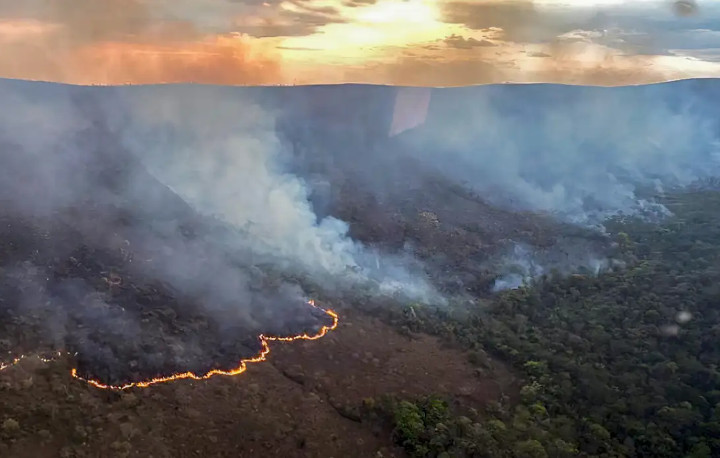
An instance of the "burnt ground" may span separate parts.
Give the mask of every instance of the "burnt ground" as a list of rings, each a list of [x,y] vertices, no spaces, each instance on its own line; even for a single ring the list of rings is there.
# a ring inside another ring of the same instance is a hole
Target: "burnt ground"
[[[245,327],[223,328],[205,315],[202,301],[152,276],[150,269],[133,267],[133,263],[162,255],[162,237],[153,234],[151,245],[137,239],[137,216],[113,208],[88,206],[46,219],[6,211],[0,219],[3,319],[0,323],[2,351],[16,353],[60,349],[79,354],[45,364],[31,358],[0,372],[0,455],[16,457],[94,456],[317,456],[404,456],[392,443],[391,432],[360,422],[357,413],[364,400],[387,394],[411,397],[428,394],[445,394],[467,406],[479,406],[513,391],[512,375],[496,362],[496,373],[480,375],[463,352],[443,346],[437,339],[422,335],[406,335],[355,309],[335,303],[341,316],[340,327],[316,342],[271,343],[272,352],[267,362],[251,365],[246,373],[235,377],[215,377],[206,381],[179,381],[119,393],[98,389],[70,377],[69,370],[77,366],[82,374],[116,384],[189,369],[201,372],[214,367],[226,368],[258,351],[258,333],[281,334],[312,331],[328,321],[326,316],[312,315],[307,304],[289,303],[272,313],[300,317],[278,327],[261,317],[236,321]],[[204,250],[212,249],[188,222],[186,241],[199,240]],[[282,281],[270,276],[260,276],[265,284],[258,290],[263,294]]]
[[[254,356],[262,350],[258,335],[282,336],[317,332],[321,326],[332,324],[332,318],[307,306],[302,298],[277,293],[277,282],[257,278],[252,290],[228,288],[228,294],[238,291],[236,302],[222,297],[209,291],[207,299],[201,296],[202,291],[178,289],[180,283],[167,283],[164,268],[169,262],[191,263],[183,279],[219,289],[226,288],[222,278],[202,280],[202,271],[217,272],[219,268],[231,269],[223,263],[217,264],[212,244],[202,243],[203,252],[186,253],[193,242],[188,240],[180,248],[176,238],[166,245],[159,236],[151,236],[152,249],[143,249],[142,242],[132,243],[132,223],[119,220],[117,210],[106,214],[85,209],[82,215],[74,215],[74,224],[65,224],[61,215],[49,220],[23,218],[16,214],[0,213],[0,296],[3,306],[0,310],[0,351],[15,354],[62,350],[75,354],[78,371],[81,376],[116,385],[187,371],[203,374],[213,369],[231,369],[241,360]],[[91,217],[93,226],[108,232],[92,235],[81,227]],[[162,262],[163,276],[153,276],[154,265]],[[233,274],[242,277],[242,269]]]
[[[229,368],[260,351],[259,334],[282,335],[316,332],[329,318],[307,306],[296,281],[248,261],[248,254],[232,243],[238,235],[214,220],[197,216],[181,199],[151,176],[100,121],[89,102],[87,109],[93,125],[54,154],[65,155],[60,164],[73,163],[72,195],[55,196],[43,173],[17,144],[0,144],[0,298],[0,353],[9,355],[59,349],[74,355],[45,365],[31,359],[0,372],[0,456],[34,457],[75,456],[402,456],[392,446],[391,434],[358,421],[357,411],[364,399],[390,394],[412,397],[425,394],[444,394],[471,408],[513,393],[513,377],[497,362],[494,373],[478,373],[465,354],[424,335],[405,335],[362,312],[379,305],[352,308],[332,299],[332,292],[318,291],[342,315],[339,328],[322,339],[309,342],[275,343],[268,362],[251,365],[246,374],[200,381],[180,381],[120,393],[97,389],[70,377],[70,368],[106,383],[119,384],[187,370],[202,373],[214,368]],[[513,239],[552,248],[586,243],[586,234],[569,234],[570,244],[556,235],[563,229],[542,216],[501,211],[437,177],[425,177],[418,171],[397,175],[416,177],[407,182],[398,180],[381,194],[358,191],[369,187],[363,174],[338,165],[336,170],[321,169],[338,197],[328,202],[327,211],[349,222],[352,237],[393,251],[409,243],[430,268],[433,281],[442,292],[486,295],[495,275],[484,260]],[[33,182],[34,197],[21,193]],[[387,166],[408,172],[408,163]]]
[[[68,360],[44,364],[36,360],[27,360],[0,373],[2,436],[0,455],[18,457],[86,456],[91,457],[121,456],[186,457],[196,456],[341,457],[403,456],[401,451],[393,448],[389,431],[375,430],[353,418],[352,411],[367,398],[390,393],[411,396],[440,393],[454,396],[468,407],[481,405],[513,389],[512,376],[497,362],[493,377],[478,375],[463,352],[444,347],[434,338],[422,335],[403,336],[386,325],[364,315],[346,311],[338,329],[317,341],[285,343],[273,343],[269,361],[251,366],[245,374],[233,377],[218,376],[206,381],[180,381],[121,392],[100,390],[70,378]]]
[[[75,355],[79,375],[108,384],[118,385],[189,370],[201,374],[214,369],[236,368],[238,360],[254,357],[262,350],[258,335],[282,336],[316,332],[333,320],[308,306],[300,286],[251,264],[239,241],[239,235],[211,218],[202,218],[171,190],[155,179],[132,154],[126,151],[93,111],[93,103],[81,98],[76,102],[89,112],[91,126],[42,154],[59,158],[40,166],[32,152],[18,144],[0,142],[0,287],[0,352],[13,354],[63,350]]]

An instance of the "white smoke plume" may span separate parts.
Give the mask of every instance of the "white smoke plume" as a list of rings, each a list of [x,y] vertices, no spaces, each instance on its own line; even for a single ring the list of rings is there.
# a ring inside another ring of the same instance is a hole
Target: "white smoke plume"
[[[465,184],[495,204],[520,209],[552,213],[567,221],[585,225],[600,224],[606,217],[619,213],[662,216],[669,212],[644,194],[643,189],[662,191],[663,187],[685,186],[699,179],[720,175],[720,142],[718,138],[717,114],[710,104],[714,86],[687,81],[678,83],[624,88],[591,88],[548,85],[471,87],[455,89],[435,89],[425,124],[399,137],[406,150],[418,158],[431,164],[448,176]]]
[[[118,92],[129,116],[116,120],[115,126],[124,143],[143,163],[157,179],[168,186],[200,213],[217,218],[238,230],[248,249],[258,261],[270,263],[283,269],[311,275],[320,282],[349,287],[365,285],[377,294],[390,294],[427,302],[443,302],[441,298],[423,278],[419,265],[412,274],[407,268],[414,264],[411,259],[375,253],[348,237],[348,224],[331,216],[318,219],[308,199],[309,190],[304,180],[286,170],[285,150],[276,133],[274,115],[240,91],[230,96],[221,89],[190,87],[169,88],[135,88]]]

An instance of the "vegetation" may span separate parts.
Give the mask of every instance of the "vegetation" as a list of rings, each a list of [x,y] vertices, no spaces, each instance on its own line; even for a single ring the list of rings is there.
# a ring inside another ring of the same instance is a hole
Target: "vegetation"
[[[486,351],[512,363],[524,375],[519,399],[506,399],[482,412],[460,413],[433,399],[379,403],[370,410],[393,424],[396,441],[414,456],[562,457],[567,456],[620,457],[720,457],[720,258],[720,192],[700,191],[678,195],[666,201],[674,216],[660,226],[625,217],[609,221],[607,227],[617,241],[618,257],[628,263],[624,269],[599,275],[546,276],[532,286],[500,294],[491,304],[458,318],[448,313],[418,308],[392,318],[396,324],[413,330],[436,333],[471,350],[472,360],[482,368],[487,365]]]

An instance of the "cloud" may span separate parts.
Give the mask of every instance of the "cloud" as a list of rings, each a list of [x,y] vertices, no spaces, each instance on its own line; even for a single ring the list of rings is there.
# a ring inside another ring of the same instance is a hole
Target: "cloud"
[[[173,39],[188,41],[197,36],[238,32],[253,35],[253,30],[264,31],[252,24],[259,20],[272,21],[269,25],[275,33],[285,29],[289,36],[312,33],[318,26],[343,21],[336,6],[313,4],[313,0],[269,1],[244,1],[210,0],[203,2],[192,0],[109,0],[99,3],[93,0],[30,0],[26,2],[13,2],[9,0],[0,0],[0,18],[15,19],[30,19],[62,25],[66,30],[65,36],[71,40],[90,42],[147,40],[150,36],[157,40],[167,41]],[[250,26],[244,31],[244,22],[249,22]],[[266,32],[260,36],[268,36]]]
[[[670,54],[678,56],[686,56],[706,62],[720,63],[720,48],[715,48],[713,49],[689,50],[670,50]]]
[[[476,84],[480,82],[499,82],[503,80],[505,74],[502,68],[494,63],[477,58],[469,59],[460,59],[449,61],[429,59],[423,56],[402,56],[391,63],[377,63],[354,69],[346,69],[343,76],[346,81],[361,83],[418,86],[456,86]]]
[[[328,72],[335,72],[332,81],[359,83],[438,87],[484,84],[545,82],[549,83],[612,86],[648,84],[700,75],[718,74],[720,66],[711,62],[693,61],[682,55],[671,55],[664,58],[647,55],[626,55],[616,49],[599,45],[579,42],[557,42],[550,45],[532,47],[510,46],[501,42],[497,47],[478,46],[471,49],[446,48],[441,52],[432,47],[423,48],[422,52],[409,51],[387,55],[387,59],[358,66],[328,66]],[[308,78],[301,80],[302,84],[318,81]]]
[[[260,53],[255,50],[252,41],[235,36],[215,36],[194,42],[152,43],[103,42],[88,44],[67,49],[55,50],[52,35],[44,39],[1,44],[4,52],[0,56],[0,72],[4,77],[69,82],[80,84],[138,84],[184,82],[196,82],[214,84],[261,84],[276,81],[281,76],[281,66],[277,56],[268,51]]]
[[[281,64],[278,52],[273,52],[271,47],[263,47],[249,37],[231,33],[208,34],[189,21],[163,14],[162,9],[152,9],[150,4],[136,0],[111,0],[100,3],[90,0],[32,0],[21,5],[3,1],[0,5],[0,17],[6,17],[0,23],[0,75],[4,77],[91,84],[194,82],[218,84],[259,84],[277,80],[281,77]]]
[[[0,76],[82,83],[156,83],[188,81],[223,84],[273,84],[301,80],[305,83],[364,81],[378,83],[451,85],[511,81],[544,81],[612,84],[614,80],[637,84],[671,77],[710,76],[716,68],[697,64],[707,55],[710,64],[720,46],[720,5],[704,4],[691,15],[675,15],[672,2],[659,0],[596,6],[575,6],[526,0],[486,0],[438,2],[439,22],[434,20],[423,25],[400,27],[392,23],[361,22],[363,8],[386,0],[349,0],[331,3],[314,0],[270,1],[186,0],[110,0],[100,5],[93,0],[0,0]],[[658,68],[656,56],[665,56],[665,67],[677,65],[676,72]],[[313,62],[305,57],[313,49]]]
[[[372,5],[377,3],[377,0],[344,0],[343,5],[350,7],[358,7]]]
[[[484,39],[478,40],[474,38],[465,38],[461,36],[453,34],[448,37],[444,40],[445,44],[450,47],[460,49],[471,49],[477,47],[489,47],[498,46],[494,42]]]
[[[63,29],[63,41],[75,43],[79,42],[83,43],[110,40],[128,40],[141,35],[145,35],[152,30],[162,26],[164,22],[153,19],[150,11],[145,3],[138,0],[109,0],[99,3],[92,0],[31,0],[27,2],[14,2],[3,0],[0,3],[0,17],[16,19],[30,19],[60,25]]]
[[[258,9],[247,15],[238,15],[233,22],[233,30],[259,38],[274,37],[291,37],[311,35],[319,28],[325,25],[343,23],[347,21],[336,7],[325,5],[317,6],[313,5],[311,0],[306,1],[294,0],[274,5],[270,4],[266,7]]]
[[[342,23],[346,21],[339,16],[311,11],[296,11],[292,12],[282,11],[274,11],[269,15],[248,18],[242,17],[238,18],[234,24],[234,29],[241,32],[257,38],[306,36],[313,33],[320,27],[326,25],[336,23]]]
[[[300,47],[280,46],[279,45],[276,49],[284,50],[299,51],[321,51],[321,49],[320,48]]]
[[[720,5],[708,5],[700,14],[696,2],[686,1],[675,2],[671,10],[666,3],[654,1],[597,6],[575,7],[537,3],[525,0],[498,1],[489,0],[478,2],[448,2],[442,6],[443,19],[450,23],[463,25],[475,31],[495,27],[502,29],[502,38],[507,41],[522,43],[551,43],[559,39],[569,39],[573,31],[585,31],[587,41],[602,44],[610,44],[619,49],[632,53],[664,53],[669,48],[708,47],[696,42],[692,35],[696,30],[716,31],[720,22]]]
[[[521,42],[552,39],[563,28],[557,25],[558,19],[552,16],[540,14],[532,1],[520,0],[503,1],[499,0],[491,0],[479,2],[469,2],[455,1],[444,3],[441,10],[442,20],[452,24],[461,24],[473,30],[481,30],[493,27],[502,29],[502,36],[505,40]]]
[[[31,0],[24,2],[0,1],[0,76],[4,77],[90,84],[103,84],[193,82],[212,84],[270,84],[283,81],[282,52],[276,48],[277,43],[265,42],[253,38],[311,34],[322,25],[343,21],[337,9],[329,6],[318,6],[308,1],[243,3],[211,0],[200,5],[196,2],[181,0],[172,3],[165,0],[110,0],[99,3],[93,0]]]
[[[654,34],[642,33],[625,33],[621,32],[617,33],[617,38],[623,42],[622,48],[629,50],[636,54],[659,55],[670,55],[672,50],[698,50],[720,48],[720,31],[716,30],[702,29],[667,31],[663,33]]]
[[[523,56],[517,56],[516,63],[522,74],[513,73],[512,81],[538,81],[611,85],[647,83],[688,76],[710,76],[715,68],[685,59],[657,59],[658,56],[714,56],[713,50],[720,48],[720,5],[709,5],[700,12],[695,2],[679,2],[683,5],[655,1],[576,7],[522,0],[510,1],[483,0],[474,2],[452,1],[442,5],[442,16],[447,22],[464,26],[474,30],[500,29],[494,40],[508,57],[517,51],[517,46],[526,47],[524,56],[539,58],[532,63],[523,62]],[[678,8],[692,9],[696,14],[675,14]],[[451,44],[467,48],[467,43],[453,38]],[[514,49],[505,45],[517,45]]]

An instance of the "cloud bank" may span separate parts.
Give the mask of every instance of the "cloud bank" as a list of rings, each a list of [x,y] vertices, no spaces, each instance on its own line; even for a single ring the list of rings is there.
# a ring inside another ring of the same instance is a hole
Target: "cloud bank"
[[[720,6],[710,2],[652,0],[635,2],[557,2],[549,0],[408,1],[388,0],[352,2],[307,0],[252,2],[179,0],[108,0],[100,8],[91,0],[30,0],[22,2],[0,0],[0,73],[2,77],[103,85],[192,82],[234,85],[356,83],[444,86],[509,82],[551,82],[616,86],[720,75],[718,58]]]

